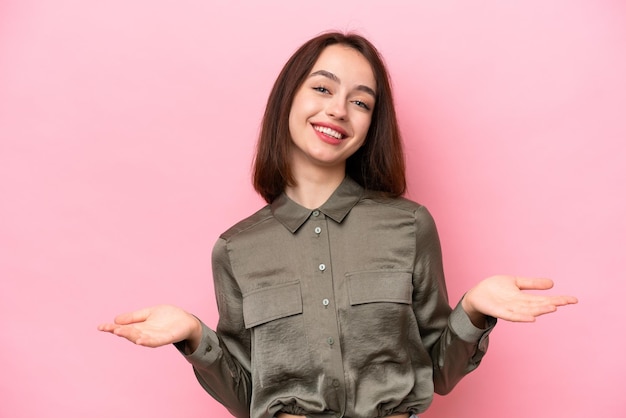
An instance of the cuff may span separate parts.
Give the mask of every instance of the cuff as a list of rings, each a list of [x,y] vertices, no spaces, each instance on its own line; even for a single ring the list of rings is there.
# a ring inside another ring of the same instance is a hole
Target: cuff
[[[201,364],[205,367],[216,361],[221,351],[219,344],[219,340],[215,332],[209,328],[200,320],[202,328],[202,335],[201,340],[196,350],[190,353],[189,348],[187,345],[186,341],[183,341],[173,344],[178,350],[192,365]]]
[[[473,325],[468,315],[462,307],[461,302],[459,302],[450,315],[449,320],[449,326],[458,337],[466,342],[475,343],[485,339],[493,329],[497,322],[496,318],[490,316],[486,316],[486,324],[487,326],[484,330]]]

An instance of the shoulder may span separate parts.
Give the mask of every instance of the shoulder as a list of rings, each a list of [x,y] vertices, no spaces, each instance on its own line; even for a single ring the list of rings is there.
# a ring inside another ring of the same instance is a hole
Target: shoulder
[[[436,228],[434,219],[427,207],[417,202],[404,197],[387,197],[380,193],[376,192],[366,191],[360,203],[366,205],[372,205],[377,207],[377,210],[381,211],[381,216],[388,216],[397,215],[413,219],[417,228],[423,230],[431,230]]]
[[[424,212],[429,213],[425,206],[417,202],[404,197],[388,197],[381,193],[370,191],[366,191],[363,196],[361,202],[365,204],[370,204],[378,206],[383,210],[402,211],[413,214],[420,212]]]
[[[246,218],[238,222],[229,228],[224,232],[220,236],[220,238],[227,241],[236,236],[255,227],[268,221],[269,220],[273,219],[273,215],[269,205],[266,205],[253,214]]]

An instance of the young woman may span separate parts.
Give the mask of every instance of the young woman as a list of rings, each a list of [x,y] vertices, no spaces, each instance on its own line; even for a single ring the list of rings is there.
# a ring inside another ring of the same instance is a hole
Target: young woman
[[[98,327],[140,345],[155,347],[174,343],[189,360],[201,385],[236,417],[270,418],[309,417],[408,417],[426,410],[435,392],[448,393],[462,377],[478,366],[488,346],[488,335],[498,318],[511,321],[534,321],[535,317],[576,301],[575,297],[534,295],[521,292],[526,289],[550,289],[551,280],[500,276],[489,277],[467,292],[453,310],[448,302],[438,237],[432,217],[424,207],[401,197],[406,189],[403,152],[387,72],[374,46],[361,36],[329,32],[307,42],[289,59],[273,87],[264,117],[255,163],[254,186],[269,204],[222,234],[214,247],[212,260],[215,290],[220,317],[216,332],[179,307],[161,305],[118,316],[114,322]]]

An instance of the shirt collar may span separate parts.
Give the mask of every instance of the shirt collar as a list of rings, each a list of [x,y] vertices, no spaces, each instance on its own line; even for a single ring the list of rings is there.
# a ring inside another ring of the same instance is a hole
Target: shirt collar
[[[349,177],[345,177],[341,184],[340,184],[330,197],[318,210],[338,223],[341,223],[346,216],[362,197],[364,190],[365,189]],[[292,200],[283,192],[280,196],[273,201],[270,206],[274,217],[293,233],[299,229],[310,216],[314,210],[308,209],[298,204]]]

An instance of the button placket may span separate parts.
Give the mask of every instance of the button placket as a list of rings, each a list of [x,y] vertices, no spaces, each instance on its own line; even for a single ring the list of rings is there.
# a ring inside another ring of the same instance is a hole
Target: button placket
[[[337,321],[336,301],[334,294],[334,270],[331,262],[332,246],[330,238],[335,224],[320,210],[316,209],[312,211],[306,227],[306,234],[311,243],[312,269],[314,283],[313,290],[315,297],[315,308],[311,310],[315,316],[311,321],[317,325],[311,335],[321,351],[320,354],[327,369],[327,376],[332,379],[327,382],[331,388],[337,391],[339,399],[344,397],[342,386],[343,378],[340,368],[341,360],[341,339]]]

